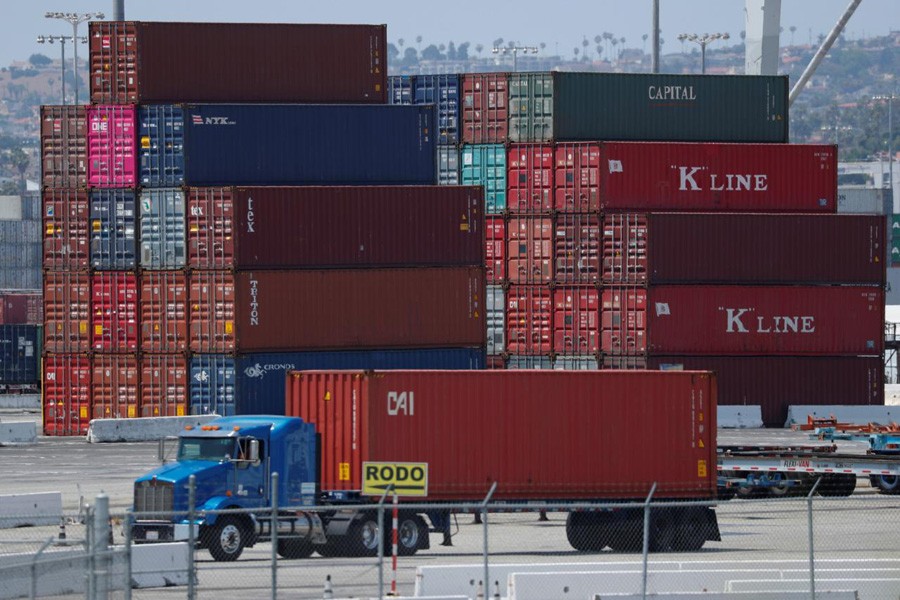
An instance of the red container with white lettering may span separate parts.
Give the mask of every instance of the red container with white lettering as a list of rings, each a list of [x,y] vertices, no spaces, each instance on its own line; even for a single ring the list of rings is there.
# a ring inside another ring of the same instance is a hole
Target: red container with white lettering
[[[600,179],[601,210],[775,212],[802,212],[835,213],[837,203],[837,147],[833,145],[628,142],[610,142],[601,144]]]
[[[554,206],[555,210],[563,212],[594,212],[600,209],[600,188],[601,156],[600,145],[596,143],[557,143],[555,147]]]

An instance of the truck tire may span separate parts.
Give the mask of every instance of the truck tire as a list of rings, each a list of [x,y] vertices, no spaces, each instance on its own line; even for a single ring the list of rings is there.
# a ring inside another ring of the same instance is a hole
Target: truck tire
[[[401,513],[398,524],[398,555],[403,556],[410,556],[415,554],[423,544],[429,533],[428,527],[422,518],[417,515],[402,515]],[[385,539],[385,555],[391,554],[392,548],[392,533],[387,529]]]
[[[825,474],[817,490],[818,495],[825,497],[844,497],[852,495],[856,485],[856,475],[844,474]]]
[[[691,552],[699,551],[706,542],[708,523],[704,513],[704,509],[689,509],[683,514],[677,530],[674,549],[678,551]]]
[[[376,556],[378,552],[378,545],[384,538],[379,534],[377,517],[369,513],[365,513],[353,522],[348,531],[344,548],[347,556],[362,556],[367,557]]]
[[[219,518],[214,525],[209,528],[207,542],[207,546],[212,557],[217,561],[234,561],[239,558],[246,544],[248,532],[243,521],[234,516],[226,515]]]
[[[566,524],[566,534],[569,544],[576,550],[580,552],[601,552],[607,545],[605,531],[601,519],[595,513],[585,512],[570,512],[567,517]]]
[[[280,556],[286,559],[301,559],[310,557],[315,549],[312,543],[304,539],[280,539],[277,543],[277,551]]]
[[[870,484],[880,492],[878,493],[895,495],[896,494],[900,494],[900,476],[894,475],[870,475]]]

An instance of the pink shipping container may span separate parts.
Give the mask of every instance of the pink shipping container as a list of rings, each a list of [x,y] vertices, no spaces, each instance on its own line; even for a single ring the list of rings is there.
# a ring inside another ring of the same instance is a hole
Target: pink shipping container
[[[92,373],[90,359],[85,356],[70,354],[49,354],[44,358],[43,375],[43,431],[46,436],[76,436],[86,434],[91,417]]]
[[[550,283],[553,277],[553,220],[549,217],[520,217],[509,219],[507,223],[508,244],[507,249],[507,260],[508,278],[511,283],[529,284]]]
[[[92,418],[138,418],[139,394],[139,370],[137,356],[132,354],[94,354],[92,358]]]
[[[506,296],[506,335],[507,349],[510,354],[525,354],[529,355],[548,354],[552,351],[552,336],[553,302],[550,288],[546,286],[532,286],[514,285],[509,287]]]
[[[91,313],[91,277],[86,273],[56,272],[47,271],[44,275],[44,348],[47,353],[70,353],[89,352],[91,345],[91,333],[89,329]]]
[[[610,142],[601,144],[601,210],[662,211],[794,212],[835,213],[837,197],[837,147],[833,145],[630,142]]]
[[[506,222],[503,217],[487,216],[485,220],[486,242],[485,262],[486,266],[486,277],[488,283],[502,283],[506,278]]]
[[[286,413],[314,424],[321,439],[320,478],[323,492],[361,490],[364,461],[427,463],[427,499],[451,501],[479,499],[497,481],[494,499],[644,498],[656,482],[656,498],[714,498],[716,493],[716,381],[710,372],[614,372],[496,371],[463,371],[291,372],[288,376]],[[634,434],[641,431],[654,431],[652,436]]]
[[[884,405],[884,366],[882,357],[820,357],[770,356],[744,357],[712,356],[653,356],[648,361],[651,369],[713,370],[716,374],[719,391],[719,405],[761,406],[763,424],[768,427],[785,427],[788,409],[789,405]]]
[[[92,298],[91,306],[92,318],[92,349],[101,352],[136,352],[138,345],[138,299],[137,276],[132,272],[110,271],[93,273],[91,290]]]
[[[33,292],[22,292],[0,293],[0,324],[44,324],[43,303],[43,297],[40,291]]]
[[[43,222],[43,269],[55,271],[87,271],[89,264],[89,200],[87,191],[65,189],[45,189],[42,194]]]
[[[188,192],[188,262],[195,268],[309,268],[383,266],[444,266],[481,265],[484,261],[484,208],[482,188],[466,186],[360,186],[312,187],[268,187],[190,188]]]
[[[461,79],[462,91],[461,119],[463,128],[462,141],[467,144],[505,143],[508,137],[509,77],[508,73],[477,73],[463,75]]]
[[[121,188],[135,186],[137,181],[136,110],[134,106],[121,106],[107,105],[89,107],[87,112],[88,118],[88,186],[100,188]]]
[[[157,353],[180,352],[185,351],[188,345],[189,299],[188,279],[185,272],[175,271],[145,271],[140,274],[139,312],[140,334],[140,347],[143,352]]]
[[[600,145],[595,143],[557,143],[555,147],[555,175],[554,182],[555,210],[563,212],[574,212],[581,213],[598,211],[600,207],[601,157]]]
[[[600,280],[601,252],[601,234],[599,217],[595,215],[558,213],[555,220],[554,234],[555,282],[566,284],[597,284]]]
[[[140,360],[140,417],[179,416],[188,415],[189,390],[188,363],[184,355],[172,354],[143,354]]]
[[[597,289],[564,287],[555,289],[553,293],[553,352],[563,355],[584,355],[595,354],[599,351],[600,339],[599,317],[600,313],[600,293]]]
[[[507,206],[511,213],[548,213],[554,209],[554,153],[553,146],[549,144],[511,144],[507,151]]]
[[[86,106],[41,106],[41,130],[42,186],[48,188],[86,189],[87,184],[88,131]]]

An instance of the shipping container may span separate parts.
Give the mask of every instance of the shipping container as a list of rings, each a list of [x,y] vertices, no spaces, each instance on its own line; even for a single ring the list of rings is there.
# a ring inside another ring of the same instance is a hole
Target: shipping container
[[[184,178],[180,180],[175,169],[170,177],[149,178],[149,187],[252,185],[434,185],[437,177],[433,106],[273,104],[186,104],[182,108],[184,136],[183,157],[178,157],[178,146],[161,150],[174,155],[166,159],[172,164],[184,163]],[[141,140],[141,164],[149,163],[166,140],[177,135],[169,130],[175,123],[166,110],[158,109],[146,117],[159,119]]]
[[[560,213],[555,218],[553,247],[554,263],[554,278],[557,283],[570,284],[597,284],[600,280],[601,254],[601,236],[600,219],[596,215]]]
[[[7,289],[31,289],[40,287],[42,280],[42,271],[40,267],[40,260],[41,248],[39,243],[24,248],[25,253],[30,257],[29,262],[35,266],[29,267],[0,267],[0,288]],[[0,244],[0,256],[9,253],[22,252],[23,248],[17,245],[7,244]]]
[[[461,181],[463,185],[476,185],[484,187],[486,212],[490,214],[501,213],[507,209],[506,184],[506,149],[501,145],[467,145],[462,148],[461,155]]]
[[[41,326],[33,324],[1,324],[0,329],[0,388],[10,384],[33,384],[37,386],[40,381],[40,368]]]
[[[14,292],[0,292],[0,325],[26,324],[39,325],[43,323],[43,297],[41,291],[18,291]]]
[[[792,212],[835,213],[837,200],[837,147],[832,145],[794,144],[627,143],[601,143],[601,206],[602,210],[657,211]]]
[[[435,105],[437,112],[437,122],[438,144],[458,144],[460,140],[459,129],[460,107],[460,76],[456,74],[427,75],[393,76],[388,78],[389,92],[389,103],[397,105],[403,104],[407,105],[412,104],[420,105],[427,104]]]
[[[603,215],[602,226],[602,270],[601,279],[604,284],[645,284],[648,279],[648,223],[649,215],[644,213],[608,213]],[[683,260],[696,261],[711,260],[707,257],[684,253],[679,249],[679,255]],[[694,240],[681,240],[684,245]],[[701,235],[711,235],[711,232],[705,231]],[[755,255],[749,260],[755,260]]]
[[[21,195],[0,195],[0,221],[23,221],[23,199]]]
[[[225,352],[278,351],[302,348],[309,350],[360,348],[415,348],[463,346],[484,347],[486,340],[484,269],[479,267],[337,270],[243,271],[233,275],[219,271],[196,271],[191,276],[191,349],[195,352]]]
[[[553,146],[549,144],[512,144],[507,151],[507,182],[508,188],[507,205],[510,213],[549,213],[554,207],[554,183],[555,159]]]
[[[576,370],[585,371],[598,370],[598,360],[596,356],[587,355],[589,356],[559,356],[555,358],[553,368],[556,370]]]
[[[285,377],[288,370],[330,369],[483,369],[485,365],[484,348],[442,348],[438,349],[389,350],[384,349],[318,352],[255,353],[235,356],[208,354],[194,354],[191,360],[190,407],[191,414],[285,414]]]
[[[461,81],[463,98],[461,107],[462,135],[462,142],[468,144],[503,144],[507,142],[509,109],[508,104],[508,73],[474,73],[462,75]]]
[[[86,189],[87,183],[88,143],[87,106],[56,106],[42,105],[41,110],[41,126],[42,186],[48,188]]]
[[[144,269],[156,270],[185,268],[186,262],[185,193],[181,189],[164,188],[160,189],[145,189],[140,191],[140,266]]]
[[[42,263],[44,269],[59,271],[83,271],[88,269],[89,263],[88,223],[89,215],[89,194],[84,190],[60,189],[45,189],[43,193],[43,252]]]
[[[486,246],[485,260],[487,283],[503,283],[506,279],[506,220],[501,216],[488,216],[485,218]]]
[[[716,497],[716,381],[709,372],[530,372],[315,372],[291,373],[288,379],[287,414],[314,424],[322,441],[320,475],[323,491],[361,490],[363,462],[376,461],[427,463],[428,501],[481,498],[495,481],[494,500],[530,499],[623,498],[643,499],[655,484],[655,497]],[[641,431],[654,431],[652,436],[634,434]]]
[[[137,238],[135,204],[135,191],[131,189],[98,189],[90,192],[90,213],[91,267],[97,270],[130,270],[136,268]]]
[[[185,131],[184,114],[182,105],[145,105],[138,107],[137,117],[140,169],[139,175],[141,187],[174,187],[182,184],[184,180],[184,141]]]
[[[172,353],[185,351],[188,345],[189,295],[188,279],[186,273],[178,271],[143,271],[139,277],[139,303],[140,347],[143,352],[152,353]]]
[[[386,25],[332,25],[316,24],[98,21],[89,23],[91,99],[94,104],[135,104],[191,101],[202,102],[386,103]]]
[[[891,188],[871,188],[860,186],[839,186],[837,193],[837,213],[851,214],[889,215],[893,213],[893,204]]]
[[[505,297],[503,287],[499,285],[488,285],[486,289],[486,309],[487,331],[487,355],[498,355],[503,354],[506,350],[504,338],[505,338],[506,321],[505,316]]]
[[[601,331],[601,349],[605,355],[643,355],[647,349],[647,289],[632,287],[604,287],[601,292],[601,311],[600,315]]]
[[[92,372],[90,360],[87,356],[72,354],[49,354],[44,358],[43,371],[43,434],[49,436],[82,436],[86,434],[90,423],[92,390],[91,379]]]
[[[45,351],[53,353],[74,353],[89,352],[91,345],[90,321],[91,315],[91,276],[86,273],[60,272],[48,272],[44,274],[43,290],[44,306],[44,320]]]
[[[513,74],[509,75],[509,141],[514,142],[621,140],[744,142],[788,143],[788,76],[763,76],[599,73],[554,72]]]
[[[138,345],[138,296],[137,277],[134,273],[119,271],[93,273],[91,285],[91,297],[92,327],[91,346],[94,351],[109,353],[122,352],[136,352]]]
[[[506,369],[506,365],[503,356],[487,356],[487,363],[485,368],[489,370],[501,370]]]
[[[549,370],[553,369],[553,358],[548,355],[538,355],[509,355],[506,366],[507,370]]]
[[[508,244],[507,249],[507,271],[509,282],[519,284],[535,284],[550,283],[553,278],[553,252],[554,240],[553,223],[551,217],[520,217],[509,219],[507,223]]]
[[[600,294],[597,289],[564,287],[553,289],[553,351],[559,355],[580,355],[597,354],[600,344]]]
[[[554,145],[555,161],[554,188],[554,207],[556,211],[581,213],[598,211],[600,206],[601,152],[599,143],[558,143]]]
[[[399,75],[395,76],[388,76],[387,80],[388,90],[388,103],[396,105],[408,105],[413,104],[413,76],[409,75]]]
[[[507,351],[511,354],[549,354],[552,350],[552,295],[549,286],[511,285],[506,293],[506,333]]]
[[[428,186],[346,187],[276,187],[188,188],[188,252],[190,265],[195,268],[237,269],[484,265],[484,205],[481,188]]]
[[[143,354],[140,360],[140,417],[183,416],[188,414],[189,391],[188,387],[188,362],[183,354]]]
[[[88,127],[88,185],[93,188],[118,188],[137,186],[136,107],[129,106],[103,105],[105,106],[92,106],[87,109]]]
[[[92,418],[135,418],[139,416],[139,371],[137,355],[132,354],[94,354],[91,360],[92,366]]]
[[[884,366],[882,357],[809,357],[775,356],[736,357],[720,356],[656,356],[650,358],[650,369],[710,370],[715,372],[719,389],[719,406],[760,406],[765,427],[786,427],[787,409],[791,405],[884,405]]]
[[[451,186],[456,185],[460,185],[460,152],[458,147],[454,145],[437,145],[437,152],[438,185]]]

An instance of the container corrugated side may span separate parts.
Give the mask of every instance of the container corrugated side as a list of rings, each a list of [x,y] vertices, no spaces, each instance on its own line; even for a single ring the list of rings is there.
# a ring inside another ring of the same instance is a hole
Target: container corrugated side
[[[44,269],[59,271],[80,271],[87,270],[89,265],[89,199],[87,191],[66,189],[44,189],[43,194],[43,251],[42,264]]]
[[[93,273],[91,284],[91,301],[92,323],[91,346],[94,351],[107,352],[136,352],[138,347],[138,294],[137,277],[135,273],[119,271]]]
[[[140,417],[183,416],[188,414],[189,391],[188,372],[188,362],[183,354],[142,354],[140,361]]]
[[[158,189],[142,189],[139,196],[140,216],[140,268],[152,270],[185,268],[187,258],[185,220],[185,191],[174,188],[162,188]]]
[[[0,329],[0,384],[40,384],[40,346],[41,326],[32,324],[1,324]]]
[[[49,354],[44,358],[43,373],[43,433],[49,436],[82,436],[86,434],[91,417],[92,375],[90,360],[87,356],[72,354]]]
[[[716,498],[716,380],[712,373],[518,371],[444,372],[427,371],[323,372],[292,373],[288,380],[288,414],[314,424],[322,439],[320,478],[324,491],[361,490],[363,461],[379,461],[428,463],[428,500],[463,500],[483,497],[485,486],[497,481],[495,499],[644,498],[655,482],[657,498]],[[649,430],[656,432],[651,437],[634,433]],[[502,433],[495,425],[503,421]],[[486,418],[471,420],[472,414]]]
[[[45,105],[41,107],[40,124],[42,170],[42,186],[47,188],[86,189],[87,183],[88,144],[87,106],[53,106]]]
[[[91,267],[96,270],[131,270],[137,266],[137,238],[136,195],[134,189],[97,189],[90,192],[90,215]]]

